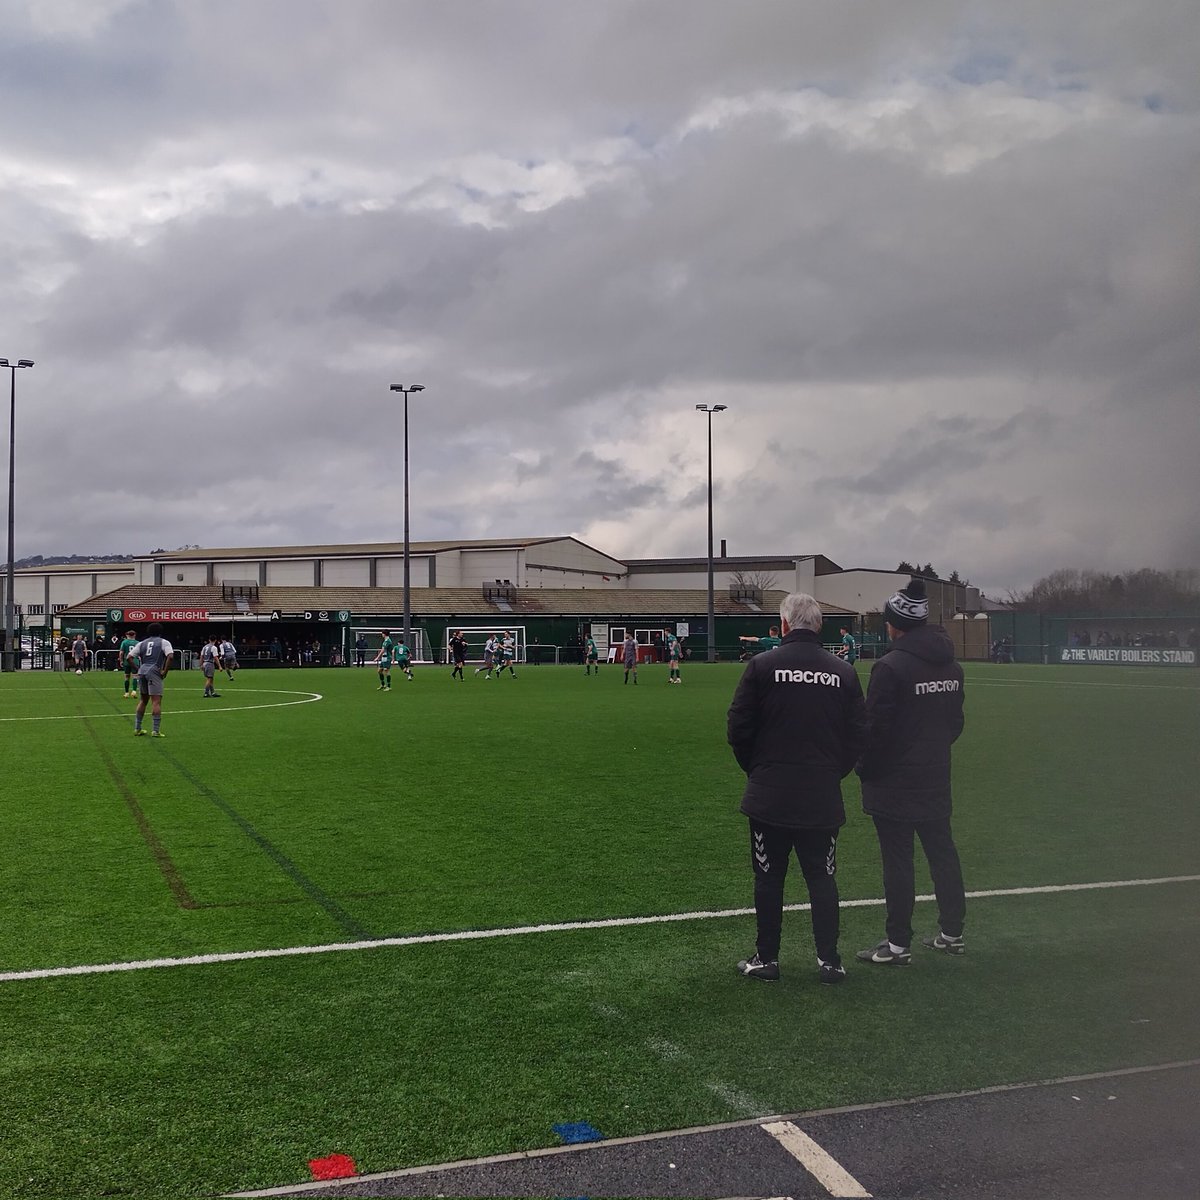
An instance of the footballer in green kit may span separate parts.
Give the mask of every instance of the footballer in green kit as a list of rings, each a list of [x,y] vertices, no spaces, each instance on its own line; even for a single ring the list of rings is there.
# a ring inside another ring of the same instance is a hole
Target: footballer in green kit
[[[136,697],[138,693],[138,687],[135,680],[138,672],[139,660],[131,653],[139,643],[135,631],[130,628],[120,643],[119,648],[119,662],[124,671],[124,696],[129,697]]]
[[[772,626],[767,636],[758,637],[750,636],[739,636],[739,643],[757,643],[758,652],[763,652],[775,649],[781,644],[780,629],[776,626]]]
[[[413,680],[413,674],[410,663],[410,650],[402,638],[395,646],[395,662],[399,669],[403,671],[409,681]]]
[[[377,690],[390,691],[391,685],[391,668],[396,655],[396,646],[391,637],[389,630],[382,630],[383,642],[373,664],[378,666],[379,685]]]

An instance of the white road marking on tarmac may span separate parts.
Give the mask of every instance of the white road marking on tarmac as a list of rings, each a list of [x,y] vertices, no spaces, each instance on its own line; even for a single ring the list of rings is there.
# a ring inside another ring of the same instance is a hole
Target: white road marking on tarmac
[[[567,1154],[587,1153],[608,1147],[652,1142],[671,1138],[714,1133],[763,1125],[765,1121],[791,1122],[820,1117],[882,1110],[1081,1082],[1200,1067],[1200,1058],[1085,1074],[997,1085],[951,1093],[942,1093],[821,1109],[788,1116],[763,1114],[755,1118],[604,1140],[600,1142],[578,1143],[434,1164],[427,1164],[331,1181],[309,1182],[226,1194],[227,1200],[290,1195],[329,1190],[335,1187],[430,1174],[439,1172],[537,1159]]]
[[[101,974],[173,967],[207,965],[284,957],[302,956],[461,941],[472,941],[539,934],[629,927],[753,915],[754,908],[732,909],[605,919],[427,934],[306,946],[298,946],[95,964],[87,964],[0,972],[0,983],[67,976]],[[1200,874],[1167,877],[984,890],[967,892],[970,899],[1033,895],[1200,882]],[[882,907],[885,901],[881,898],[841,900],[841,907]],[[785,905],[785,911],[809,911],[809,904]],[[918,895],[916,901],[934,901],[934,895]]]
[[[870,1198],[870,1194],[830,1155],[822,1147],[790,1121],[764,1123],[763,1130],[778,1141],[806,1170],[824,1186],[831,1196],[842,1198]]]

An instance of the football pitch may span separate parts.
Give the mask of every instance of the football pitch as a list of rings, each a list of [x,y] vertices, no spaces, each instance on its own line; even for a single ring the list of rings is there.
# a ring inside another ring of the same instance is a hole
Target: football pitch
[[[0,1196],[199,1196],[308,1181],[310,1160],[343,1153],[364,1173],[558,1145],[561,1127],[585,1123],[605,1138],[1200,1057],[1200,958],[1191,951],[1200,930],[1200,672],[967,664],[967,728],[955,751],[956,833],[969,892],[968,955],[954,960],[917,950],[901,972],[848,962],[848,982],[832,990],[817,985],[807,911],[786,915],[778,986],[740,978],[732,966],[754,943],[752,882],[739,772],[724,741],[725,715],[740,667],[685,665],[683,687],[667,687],[665,666],[642,668],[636,688],[616,668],[520,667],[517,678],[450,680],[447,668],[422,667],[381,694],[372,669],[245,670],[206,701],[199,671],[169,676],[161,739],[135,738],[119,675],[24,673],[0,677],[9,831],[0,909],[0,1015],[4,1116],[0,1145]],[[843,957],[882,936],[878,849],[851,776],[838,865],[843,908]],[[932,931],[934,905],[921,902],[916,926]],[[807,898],[794,868],[788,902]]]

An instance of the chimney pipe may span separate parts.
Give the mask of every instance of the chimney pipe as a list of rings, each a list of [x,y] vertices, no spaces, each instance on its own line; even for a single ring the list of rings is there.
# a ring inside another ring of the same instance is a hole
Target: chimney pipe
[[[722,538],[720,541],[720,557],[723,559],[727,557],[727,546],[726,539]]]

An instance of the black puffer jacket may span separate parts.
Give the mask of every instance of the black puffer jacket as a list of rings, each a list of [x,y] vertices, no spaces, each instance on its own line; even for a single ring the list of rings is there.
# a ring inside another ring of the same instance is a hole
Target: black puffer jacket
[[[951,746],[964,729],[962,667],[955,661],[952,642],[940,626],[920,626],[897,638],[890,652],[873,665],[867,693],[867,739],[857,770],[862,782],[863,810],[870,815],[909,821],[921,821],[948,817],[951,812]]]
[[[846,822],[839,781],[850,772],[861,750],[865,716],[862,687],[852,666],[822,649],[817,633],[792,629],[777,648],[756,655],[747,666],[735,692],[727,720],[728,742],[748,778],[740,811],[766,824],[787,828],[835,829]]]

